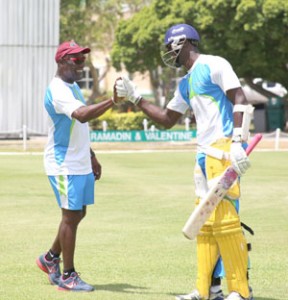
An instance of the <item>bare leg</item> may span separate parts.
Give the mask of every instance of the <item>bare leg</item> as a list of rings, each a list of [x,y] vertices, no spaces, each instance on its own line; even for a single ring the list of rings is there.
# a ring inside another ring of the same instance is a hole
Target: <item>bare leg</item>
[[[51,248],[51,249],[53,252],[54,253],[60,255],[62,251],[59,238],[59,233],[61,225],[61,223],[60,223],[57,235]]]
[[[76,241],[77,228],[81,220],[85,217],[86,213],[86,206],[84,206],[82,210],[74,211],[70,210],[62,209],[62,218],[57,235],[51,249],[55,253],[62,253],[63,259],[64,270],[66,270],[74,268],[74,256]]]

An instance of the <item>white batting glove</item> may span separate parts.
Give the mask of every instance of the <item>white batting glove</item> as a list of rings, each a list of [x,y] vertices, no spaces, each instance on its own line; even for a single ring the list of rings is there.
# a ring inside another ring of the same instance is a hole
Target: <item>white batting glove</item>
[[[242,176],[247,170],[251,166],[250,163],[249,159],[245,151],[242,146],[242,143],[240,142],[232,142],[230,149],[230,157],[232,165],[234,169],[238,174],[240,176]]]
[[[119,97],[125,97],[131,102],[136,105],[141,99],[141,95],[137,92],[135,84],[130,80],[126,77],[122,77],[122,82],[119,83],[119,87],[116,86],[117,93]],[[123,85],[122,83],[123,81]]]
[[[116,82],[115,86],[117,95],[117,97],[121,97],[119,98],[125,97],[126,99],[127,95],[127,91],[124,85],[123,79],[118,79]]]

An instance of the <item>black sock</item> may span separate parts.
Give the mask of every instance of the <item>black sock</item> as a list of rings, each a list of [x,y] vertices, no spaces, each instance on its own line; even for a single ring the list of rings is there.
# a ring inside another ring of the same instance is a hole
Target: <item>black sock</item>
[[[64,280],[70,277],[73,272],[75,272],[75,269],[73,268],[66,270],[63,271],[63,278]]]
[[[219,285],[220,287],[221,283],[221,278],[220,277],[216,278],[212,276],[212,279],[211,286],[218,286]]]
[[[51,261],[55,258],[59,258],[60,255],[55,253],[50,249],[47,253],[45,257],[46,260]]]

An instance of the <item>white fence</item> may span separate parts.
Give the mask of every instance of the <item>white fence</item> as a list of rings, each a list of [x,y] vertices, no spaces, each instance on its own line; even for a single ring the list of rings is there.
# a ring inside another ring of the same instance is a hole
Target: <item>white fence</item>
[[[278,128],[274,132],[268,133],[264,133],[262,138],[267,140],[269,139],[273,141],[274,141],[274,150],[277,151],[281,149],[281,142],[287,140],[288,140],[288,134],[284,132],[280,131],[282,130]]]
[[[54,56],[59,40],[59,20],[60,0],[0,0],[0,108],[0,136],[22,136],[23,126],[24,125],[28,134],[46,134],[47,130],[46,125],[46,113],[43,106],[44,93],[47,85],[53,76],[56,70],[56,65],[54,61]]]

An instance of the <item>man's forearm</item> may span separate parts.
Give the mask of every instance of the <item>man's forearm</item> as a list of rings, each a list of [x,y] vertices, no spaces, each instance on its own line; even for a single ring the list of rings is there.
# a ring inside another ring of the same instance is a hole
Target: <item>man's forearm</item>
[[[165,109],[161,108],[142,98],[138,103],[137,106],[150,118],[155,122],[162,125],[166,128],[170,128],[175,125],[175,124],[181,115],[176,112],[172,112],[171,110],[170,114],[167,109]]]
[[[99,103],[86,106],[83,106],[79,108],[73,112],[72,117],[76,119],[82,123],[84,123],[100,116],[103,114],[114,105],[112,98],[107,100],[106,100]]]

